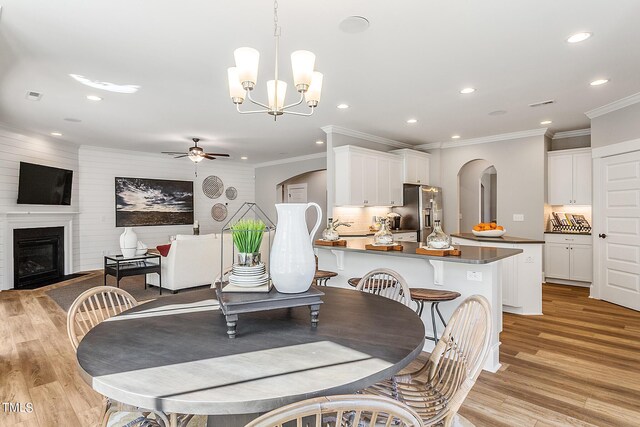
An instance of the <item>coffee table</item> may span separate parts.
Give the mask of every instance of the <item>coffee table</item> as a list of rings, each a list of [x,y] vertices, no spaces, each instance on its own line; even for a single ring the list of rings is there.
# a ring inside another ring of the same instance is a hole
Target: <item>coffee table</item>
[[[159,292],[162,296],[161,260],[160,254],[148,254],[131,257],[125,257],[122,255],[110,255],[104,257],[104,285],[107,286],[107,275],[115,276],[116,282],[118,288],[120,280],[124,277],[153,273],[157,273],[159,277]],[[146,277],[145,279],[145,289],[147,288]]]

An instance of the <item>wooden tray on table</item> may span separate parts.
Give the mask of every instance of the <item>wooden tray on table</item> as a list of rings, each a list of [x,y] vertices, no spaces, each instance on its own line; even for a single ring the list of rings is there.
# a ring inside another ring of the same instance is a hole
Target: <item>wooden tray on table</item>
[[[383,251],[401,251],[403,250],[403,246],[398,244],[390,245],[380,245],[366,244],[365,247],[366,250]]]
[[[416,249],[416,254],[436,256],[461,256],[461,251],[455,248],[451,249],[432,249],[424,247],[420,247]]]
[[[347,242],[346,240],[339,240],[334,241],[320,240],[316,240],[315,239],[314,244],[320,246],[332,246],[330,247],[337,246],[346,246]]]

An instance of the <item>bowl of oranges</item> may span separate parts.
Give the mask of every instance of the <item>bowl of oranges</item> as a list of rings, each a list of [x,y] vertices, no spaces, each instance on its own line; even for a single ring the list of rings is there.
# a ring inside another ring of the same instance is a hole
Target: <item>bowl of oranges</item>
[[[482,237],[500,237],[504,235],[506,231],[503,226],[498,225],[494,222],[489,223],[480,223],[476,225],[472,228],[472,232],[475,236]]]

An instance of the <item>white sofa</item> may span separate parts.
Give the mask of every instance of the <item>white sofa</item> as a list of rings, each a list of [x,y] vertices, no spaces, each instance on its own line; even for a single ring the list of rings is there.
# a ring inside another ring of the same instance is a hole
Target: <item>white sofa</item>
[[[168,255],[161,260],[162,288],[174,291],[187,288],[209,285],[220,275],[221,261],[221,247],[220,234],[208,234],[199,236],[187,235],[177,235],[171,246]],[[225,233],[224,237],[225,243],[224,247],[225,269],[233,264],[232,255],[232,239],[230,233]],[[262,261],[268,263],[269,250],[268,237],[265,233],[261,247]],[[147,274],[147,283],[157,286],[159,282],[158,274]]]

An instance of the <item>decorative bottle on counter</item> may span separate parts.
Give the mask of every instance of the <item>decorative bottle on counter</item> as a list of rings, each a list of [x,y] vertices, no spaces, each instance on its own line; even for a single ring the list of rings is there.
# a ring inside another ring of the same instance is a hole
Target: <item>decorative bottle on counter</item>
[[[374,244],[379,245],[389,245],[393,244],[393,235],[388,227],[388,223],[386,218],[380,218],[380,229],[375,233],[374,238]]]
[[[325,230],[323,231],[322,236],[323,240],[328,241],[334,241],[339,240],[339,233],[334,229],[332,224],[333,222],[333,218],[328,218],[327,226]]]
[[[427,247],[434,249],[448,249],[451,245],[451,241],[450,236],[443,232],[441,227],[440,220],[434,220],[434,229],[432,233],[427,237]]]

